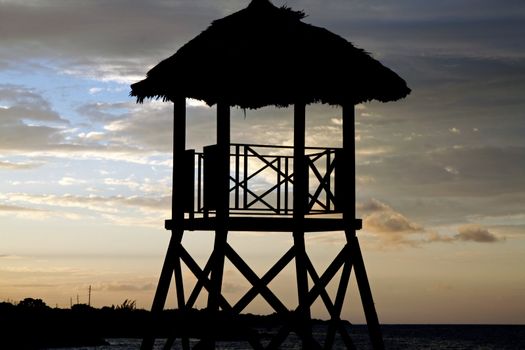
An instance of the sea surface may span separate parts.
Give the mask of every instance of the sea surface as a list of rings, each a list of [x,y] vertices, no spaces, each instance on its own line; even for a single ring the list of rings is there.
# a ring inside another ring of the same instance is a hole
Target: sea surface
[[[447,349],[452,350],[525,350],[525,326],[491,325],[383,325],[382,330],[386,349],[395,350]],[[111,345],[92,347],[61,348],[73,350],[139,350],[141,339],[118,339],[106,339]],[[347,328],[357,349],[371,349],[366,326],[356,325]],[[242,349],[252,349],[246,342],[228,341],[230,342],[218,342],[216,348],[225,350]],[[292,333],[282,345],[280,349],[302,349],[299,339]],[[321,326],[315,326],[313,331],[316,339],[322,339],[327,327]],[[260,333],[270,336],[275,333],[277,329],[257,329]],[[337,337],[333,349],[346,349],[341,340]],[[155,350],[163,349],[164,342],[161,338],[155,345]],[[171,349],[182,349],[180,342],[176,341]],[[263,340],[263,346],[269,342],[267,341]],[[190,340],[192,344],[197,340]]]

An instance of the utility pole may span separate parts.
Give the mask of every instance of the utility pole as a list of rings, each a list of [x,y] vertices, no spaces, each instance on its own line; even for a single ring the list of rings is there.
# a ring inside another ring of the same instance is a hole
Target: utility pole
[[[91,306],[91,285],[89,285],[88,294],[88,306]]]

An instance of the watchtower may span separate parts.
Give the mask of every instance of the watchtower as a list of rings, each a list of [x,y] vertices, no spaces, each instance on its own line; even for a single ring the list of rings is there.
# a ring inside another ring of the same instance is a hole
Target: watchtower
[[[172,218],[165,223],[166,229],[171,231],[171,238],[152,306],[154,316],[163,310],[173,274],[179,311],[191,310],[200,293],[207,292],[207,309],[210,328],[199,345],[212,349],[220,335],[213,332],[213,322],[223,322],[223,313],[232,317],[241,313],[258,295],[262,296],[283,320],[283,327],[265,346],[253,331],[246,330],[247,340],[254,349],[278,348],[291,331],[299,336],[304,348],[331,348],[336,333],[340,334],[348,349],[355,348],[340,317],[352,268],[356,278],[373,348],[383,349],[381,332],[356,233],[361,227],[361,220],[355,218],[355,148],[354,105],[371,100],[392,101],[405,97],[411,92],[403,79],[340,36],[303,22],[304,13],[274,6],[269,0],[253,0],[247,8],[219,20],[149,71],[146,79],[132,85],[132,94],[140,102],[147,98],[161,98],[174,104],[173,177]],[[293,146],[238,144],[230,142],[230,108],[235,106],[245,109],[254,109],[266,106],[293,107]],[[232,231],[289,232],[293,238],[293,246],[262,276],[258,276],[229,244],[228,233]],[[312,103],[342,106],[342,148],[305,147],[305,106]],[[186,98],[197,99],[216,106],[217,116],[216,144],[207,146],[200,152],[186,149]],[[319,273],[312,263],[305,247],[305,234],[320,231],[344,231],[346,244],[323,273]],[[198,265],[181,243],[185,232],[195,230],[214,231],[214,249],[203,269]],[[290,310],[267,286],[289,263],[295,265],[298,304]],[[251,289],[235,304],[231,306],[222,294],[225,258],[251,283]],[[323,345],[312,337],[310,307],[318,298],[322,299],[331,319]],[[197,277],[197,283],[187,299],[184,292],[181,262]],[[263,171],[273,175],[273,183],[265,190],[256,190],[253,186],[255,177]],[[326,290],[328,284],[341,269],[340,279],[335,299],[331,299]],[[174,332],[164,347],[169,349],[176,337],[181,337],[183,348],[189,348],[188,334]],[[154,336],[144,338],[141,349],[152,349]]]

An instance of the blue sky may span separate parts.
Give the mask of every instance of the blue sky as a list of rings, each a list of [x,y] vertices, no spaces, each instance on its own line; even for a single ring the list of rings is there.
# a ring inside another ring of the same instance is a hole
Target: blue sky
[[[380,318],[385,322],[462,323],[525,323],[525,304],[525,210],[525,41],[525,6],[522,1],[471,0],[427,2],[412,0],[395,1],[293,0],[285,3],[308,14],[305,22],[328,28],[364,49],[406,79],[413,92],[406,100],[388,104],[374,103],[357,106],[358,211],[365,224],[360,236]],[[86,296],[88,285],[93,285],[93,304],[100,306],[135,298],[139,307],[149,307],[167,244],[168,233],[163,230],[163,220],[169,216],[171,172],[171,105],[157,101],[137,105],[129,96],[129,84],[141,79],[151,67],[171,54],[215,20],[246,6],[248,1],[237,0],[203,1],[127,1],[5,0],[0,2],[0,300],[18,300],[29,296],[42,298],[51,305],[68,306],[71,297]],[[232,110],[232,141],[291,145],[292,110],[266,109],[255,111]],[[338,146],[340,137],[340,110],[331,107],[308,106],[307,143],[313,146]],[[232,241],[262,271],[289,243],[290,237],[250,234],[232,236]],[[214,110],[195,101],[188,101],[188,144],[196,149],[213,142],[215,133]],[[308,239],[313,258],[322,264],[336,253],[341,236],[321,234]],[[207,233],[191,233],[184,240],[201,262],[211,247]],[[229,269],[227,295],[234,300],[248,284]],[[353,322],[363,321],[357,304],[351,302],[343,313]],[[292,304],[295,296],[287,294],[286,281],[276,281],[274,288]],[[251,311],[265,312],[262,302]]]

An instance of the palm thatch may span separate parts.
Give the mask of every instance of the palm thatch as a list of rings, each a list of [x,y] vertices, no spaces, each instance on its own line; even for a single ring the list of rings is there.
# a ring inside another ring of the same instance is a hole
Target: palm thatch
[[[147,73],[147,78],[131,86],[131,93],[140,103],[146,98],[159,98],[170,100],[179,95],[204,101],[211,106],[219,101],[243,108],[258,108],[269,105],[286,106],[299,102],[308,103],[318,102],[332,105],[355,104],[372,100],[385,102],[399,100],[411,92],[403,79],[362,50],[355,47],[345,39],[325,29],[301,22],[305,13],[284,7],[277,8],[267,0],[253,0],[246,8],[224,18],[215,21],[204,31],[179,49],[175,54],[161,62]]]

